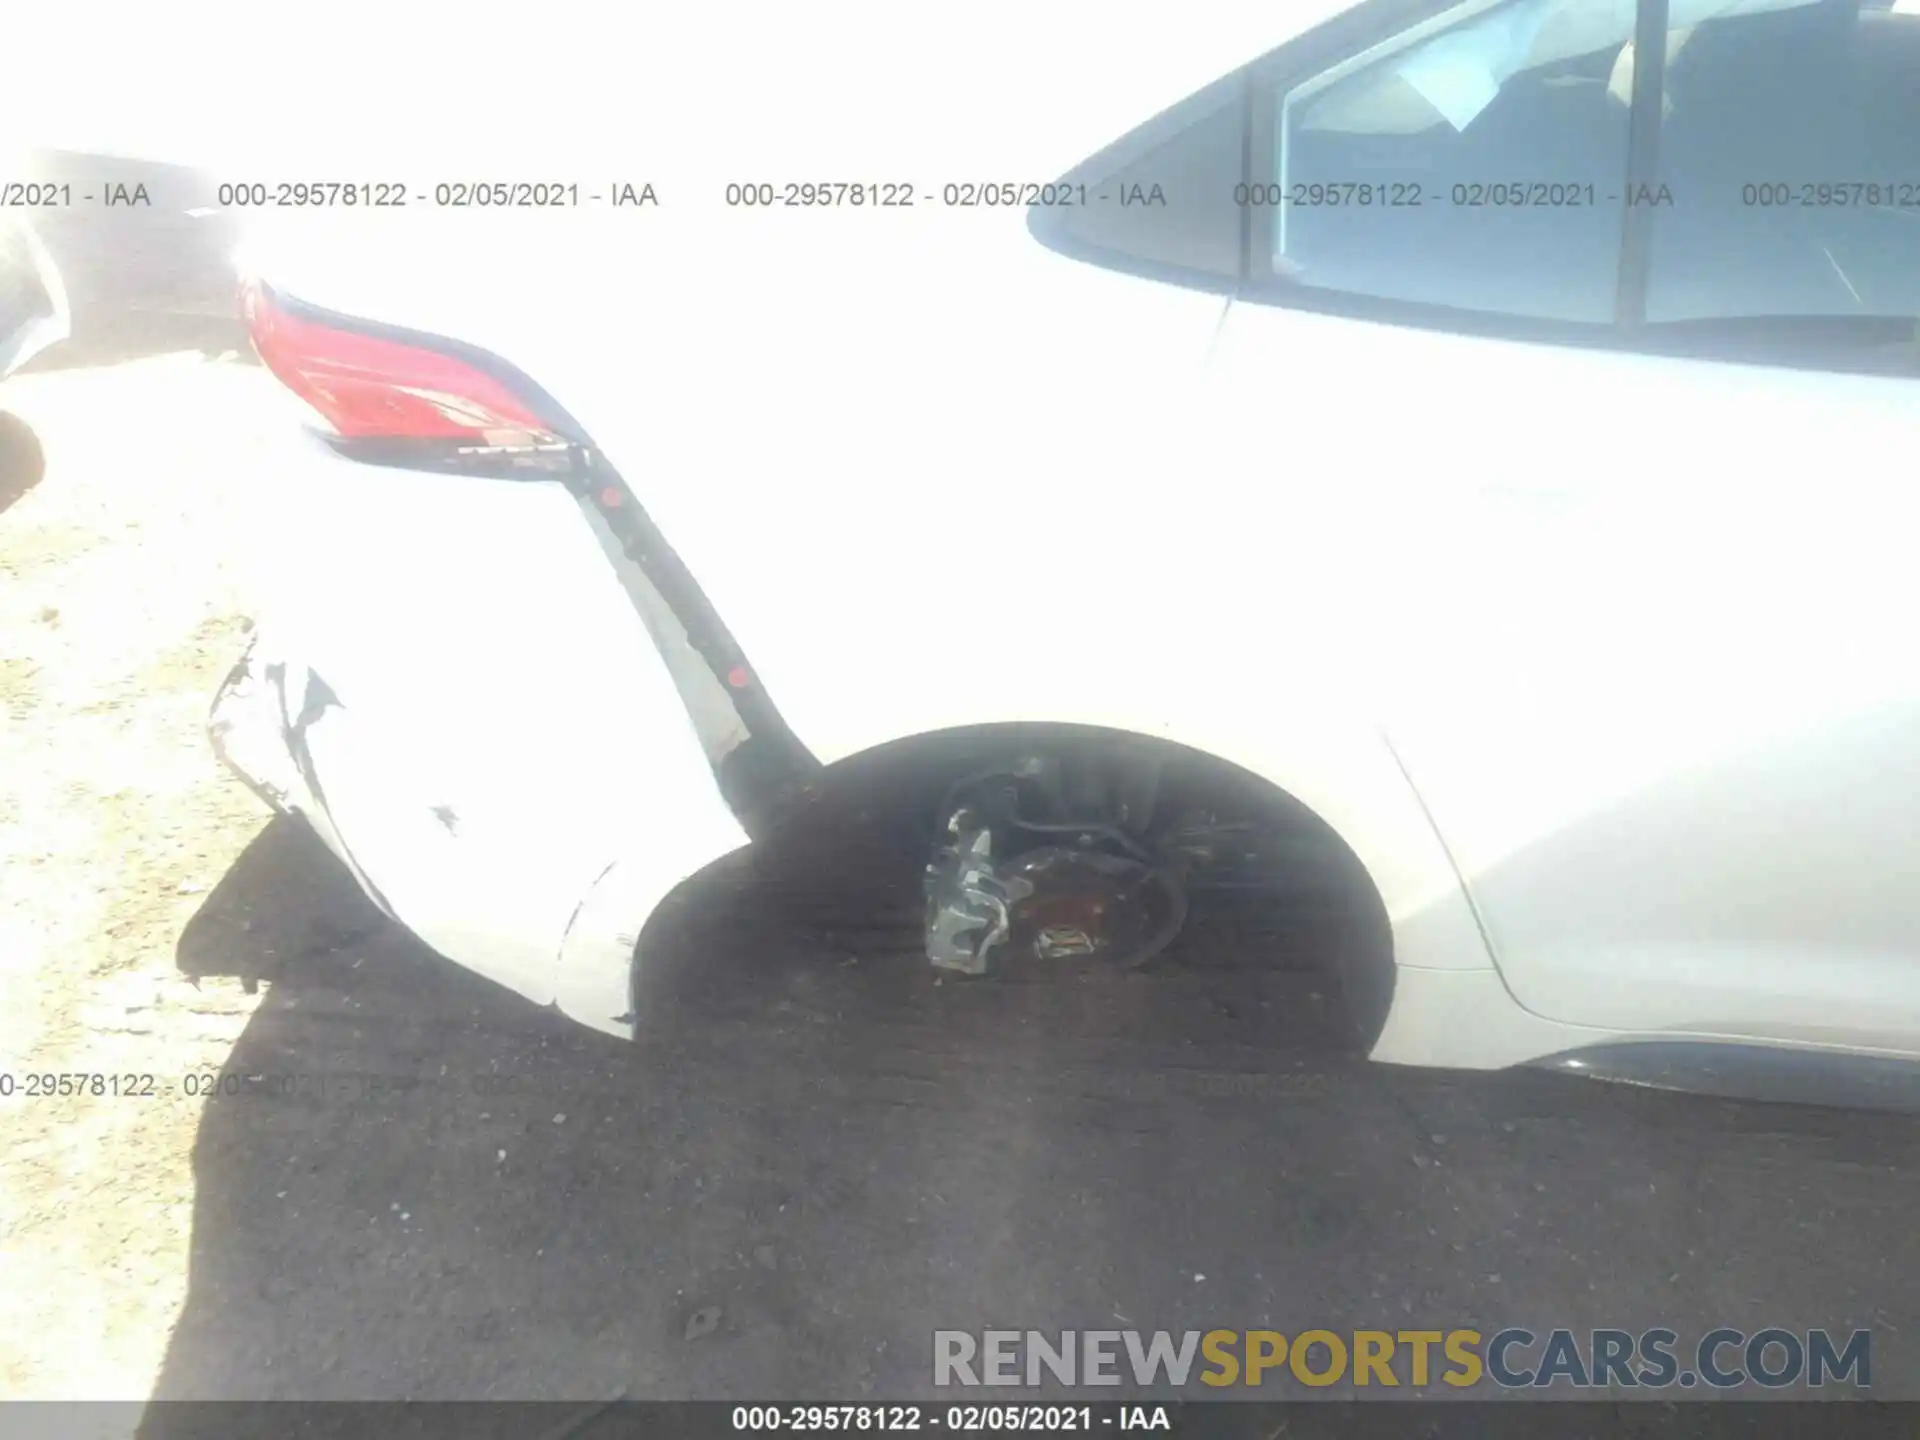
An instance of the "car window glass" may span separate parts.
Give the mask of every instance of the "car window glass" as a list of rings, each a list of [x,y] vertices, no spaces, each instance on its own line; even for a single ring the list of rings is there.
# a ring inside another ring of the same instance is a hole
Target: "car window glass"
[[[1275,106],[1272,180],[1249,199],[1273,207],[1271,268],[1282,279],[1329,290],[1530,318],[1605,323],[1615,316],[1626,183],[1634,0],[1472,0],[1289,89]],[[1673,0],[1676,34],[1716,17],[1806,9],[1808,0]]]
[[[1788,316],[1920,316],[1920,4],[1848,0],[1773,13],[1717,17],[1671,33],[1660,150],[1660,175],[1674,202],[1653,215],[1647,313],[1649,321]]]
[[[1243,174],[1244,116],[1239,85],[1228,85],[1197,96],[1134,135],[1125,155],[1099,155],[1044,191],[1030,211],[1029,226],[1043,242],[1100,264],[1123,266],[1176,283],[1230,291],[1240,282],[1242,266],[1242,215],[1234,191]]]

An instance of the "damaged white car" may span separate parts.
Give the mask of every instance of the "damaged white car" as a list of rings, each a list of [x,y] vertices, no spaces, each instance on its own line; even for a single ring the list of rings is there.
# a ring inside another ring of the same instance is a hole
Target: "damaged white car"
[[[0,379],[4,379],[50,346],[69,336],[70,316],[64,283],[55,262],[28,221],[29,208],[57,200],[56,187],[0,180]]]
[[[287,515],[257,641],[216,702],[218,745],[273,803],[305,816],[383,909],[445,956],[602,1031],[631,1033],[647,919],[675,886],[738,846],[801,833],[843,774],[878,755],[924,754],[927,786],[899,792],[923,832],[926,959],[967,976],[1041,964],[1156,965],[1211,887],[1289,886],[1314,852],[1379,922],[1380,945],[1338,959],[1358,1041],[1380,1061],[1487,1069],[1540,1060],[1676,1083],[1739,1067],[1912,1095],[1920,1038],[1920,660],[1912,638],[1920,354],[1920,15],[1904,0],[1405,0],[1199,5],[1148,20],[1079,1],[938,26],[857,5],[765,13],[745,37],[712,21],[623,47],[624,83],[527,122],[554,133],[671,136],[595,176],[431,175],[256,236],[244,303],[264,363],[316,416],[311,454],[275,478]]]

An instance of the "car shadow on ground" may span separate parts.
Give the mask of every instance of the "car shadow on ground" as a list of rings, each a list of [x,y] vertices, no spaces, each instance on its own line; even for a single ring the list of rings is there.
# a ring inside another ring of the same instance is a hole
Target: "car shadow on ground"
[[[1396,1070],[1340,1059],[1313,968],[1216,963],[1193,952],[1146,976],[1071,969],[942,984],[912,954],[800,935],[758,900],[742,866],[726,861],[682,890],[647,930],[639,1044],[588,1033],[438,959],[378,915],[299,821],[266,827],[186,926],[177,953],[185,973],[251,975],[267,988],[198,1125],[190,1293],[169,1349],[156,1398],[956,1398],[931,1386],[935,1329],[1534,1328],[1872,1328],[1876,1395],[1912,1395],[1916,1297],[1887,1277],[1914,1273],[1920,1250],[1907,1220],[1920,1128],[1900,1117],[1752,1105],[1614,1088],[1529,1071],[1485,1077]],[[143,1434],[170,1435],[167,1406],[152,1407]]]

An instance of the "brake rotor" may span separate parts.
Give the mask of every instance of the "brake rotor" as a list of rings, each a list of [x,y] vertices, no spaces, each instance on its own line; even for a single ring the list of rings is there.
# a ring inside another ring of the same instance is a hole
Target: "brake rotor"
[[[1090,851],[1048,848],[1021,855],[1007,865],[1006,871],[1033,886],[1032,893],[1011,909],[1011,944],[1027,951],[1039,959],[1096,958],[1136,953],[1151,937],[1157,920],[1149,909],[1157,888],[1155,871],[1137,861]]]

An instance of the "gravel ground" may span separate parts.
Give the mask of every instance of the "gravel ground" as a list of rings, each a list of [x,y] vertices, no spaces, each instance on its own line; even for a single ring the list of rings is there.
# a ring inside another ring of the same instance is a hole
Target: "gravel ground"
[[[189,985],[173,956],[182,928],[264,822],[256,803],[210,764],[203,728],[209,693],[243,642],[235,544],[265,430],[245,427],[265,376],[251,367],[184,354],[95,369],[17,376],[0,393],[0,406],[32,427],[46,453],[45,478],[0,510],[0,922],[0,1070],[16,1078],[15,1095],[0,1100],[7,1136],[0,1166],[0,1394],[143,1396],[150,1388],[179,1309],[193,1223],[194,1187],[187,1161],[200,1116],[182,1099],[25,1098],[18,1084],[29,1071],[177,1074],[222,1063],[255,1005],[231,980]]]
[[[41,1397],[896,1397],[929,1393],[932,1329],[1435,1327],[1873,1327],[1875,1392],[1920,1398],[1912,1202],[1920,1124],[1905,1117],[1744,1105],[1593,1086],[1546,1075],[1441,1076],[1351,1065],[1332,1055],[1311,970],[1243,968],[1190,945],[1187,963],[1158,978],[1063,971],[994,985],[944,986],[909,956],[835,946],[776,925],[732,865],[691,886],[653,929],[645,1043],[629,1047],[571,1027],[438,960],[377,917],[298,824],[273,820],[211,760],[201,728],[212,688],[243,642],[254,480],[278,444],[257,369],[193,354],[17,378],[0,399],[45,442],[46,478],[0,514],[0,974],[0,1070],[154,1075],[154,1097],[0,1098],[0,1394]],[[1340,936],[1304,923],[1283,948],[1298,960]],[[189,1095],[200,1074],[241,1076],[234,1094]]]

